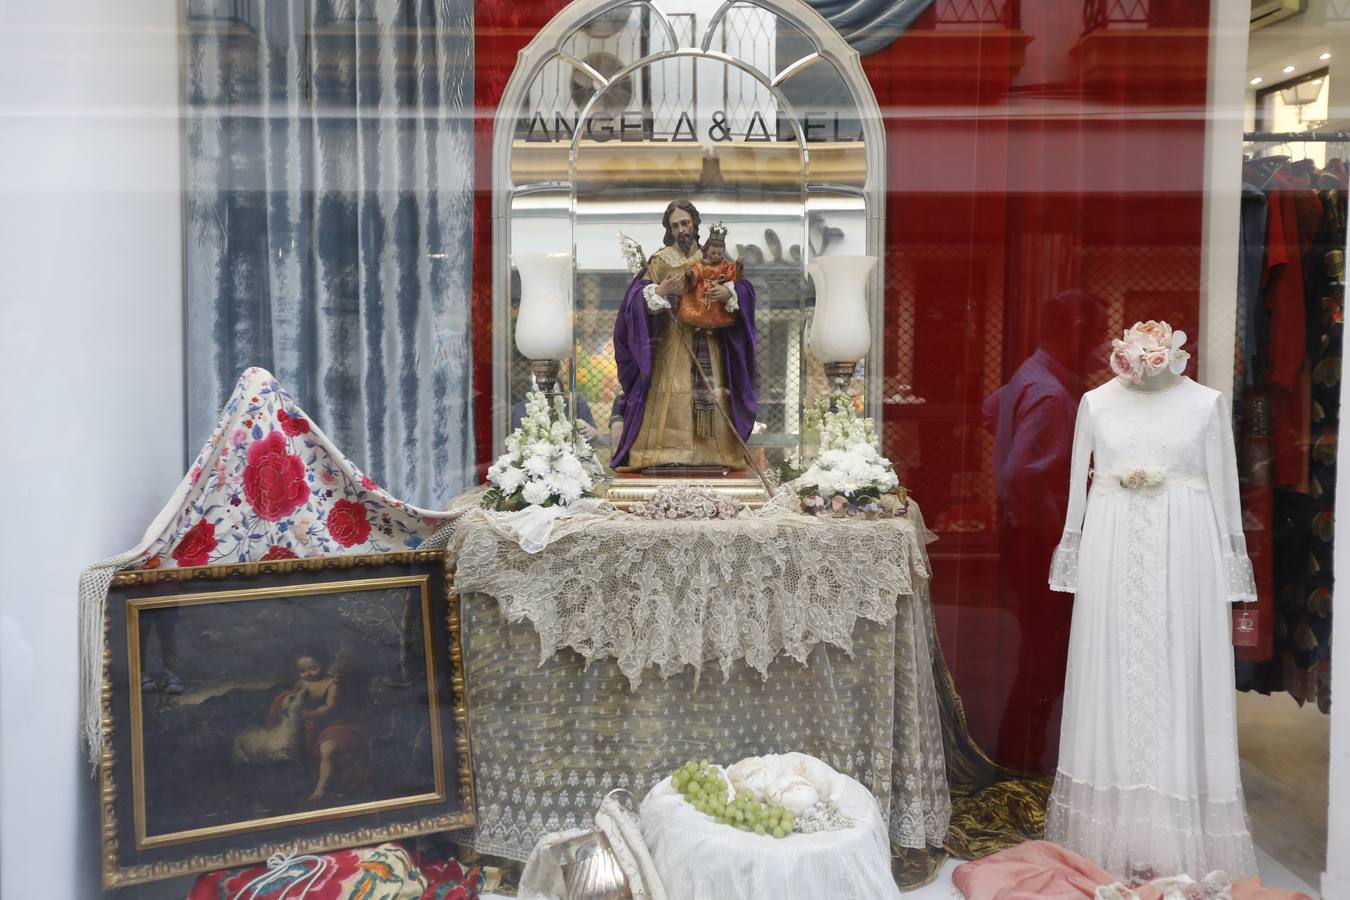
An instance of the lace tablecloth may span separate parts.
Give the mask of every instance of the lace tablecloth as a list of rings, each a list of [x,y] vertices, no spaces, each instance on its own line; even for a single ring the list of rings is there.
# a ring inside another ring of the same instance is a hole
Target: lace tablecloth
[[[748,755],[800,751],[819,757],[874,792],[896,847],[941,846],[951,811],[933,669],[935,639],[928,593],[925,529],[916,504],[907,518],[874,521],[819,520],[781,511],[724,521],[644,521],[620,512],[562,519],[552,542],[542,553],[526,554],[481,510],[463,515],[449,544],[462,606],[465,668],[480,827],[468,838],[479,851],[524,860],[541,834],[589,824],[605,792],[623,786],[639,796],[689,757],[731,762]]]

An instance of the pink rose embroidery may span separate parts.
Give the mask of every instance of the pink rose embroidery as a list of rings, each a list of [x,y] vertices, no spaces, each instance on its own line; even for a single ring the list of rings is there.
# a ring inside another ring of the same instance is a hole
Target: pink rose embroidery
[[[243,473],[244,497],[263,520],[275,521],[295,511],[309,498],[309,490],[305,476],[305,466],[298,455],[288,454],[285,440],[280,432],[273,432],[264,439],[253,444],[248,450],[248,460]]]
[[[305,419],[301,417],[291,417],[283,408],[277,412],[277,419],[286,435],[293,437],[310,431],[310,423]]]
[[[345,498],[336,501],[327,518],[327,527],[330,534],[342,547],[349,547],[367,541],[372,528],[367,518],[365,507],[359,503]]]
[[[178,566],[185,567],[208,565],[210,556],[218,544],[214,533],[215,525],[202,519],[185,533],[171,554]]]

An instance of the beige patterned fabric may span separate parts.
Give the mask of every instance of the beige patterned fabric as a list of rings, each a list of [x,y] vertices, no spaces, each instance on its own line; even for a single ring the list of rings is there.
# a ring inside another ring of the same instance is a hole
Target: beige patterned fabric
[[[606,792],[624,786],[639,797],[687,758],[735,761],[746,756],[798,751],[818,757],[872,790],[886,819],[893,848],[940,847],[947,832],[950,804],[934,675],[935,639],[928,594],[923,524],[916,505],[909,519],[890,521],[813,520],[777,509],[729,521],[649,522],[619,513],[564,519],[544,553],[526,554],[494,526],[491,514],[465,513],[450,543],[462,605],[465,667],[480,827],[463,837],[479,851],[523,861],[543,834],[587,826]],[[710,677],[699,679],[704,660],[718,664]]]

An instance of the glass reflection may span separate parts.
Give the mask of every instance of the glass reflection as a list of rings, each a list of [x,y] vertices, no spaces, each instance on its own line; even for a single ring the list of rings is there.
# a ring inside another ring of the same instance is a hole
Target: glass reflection
[[[1021,622],[1036,621],[1035,633],[1022,633],[1017,643],[1012,685],[1000,731],[1000,746],[1018,748],[1033,768],[1053,769],[1058,742],[1059,708],[1067,655],[1073,596],[1050,592],[1045,578],[1065,521],[1070,464],[1074,430],[1080,399],[1102,369],[1108,348],[1108,310],[1101,298],[1077,288],[1056,293],[1041,304],[1034,351],[1016,368],[1009,380],[983,401],[982,413],[995,424],[993,460],[998,511],[1001,606],[1014,612]]]

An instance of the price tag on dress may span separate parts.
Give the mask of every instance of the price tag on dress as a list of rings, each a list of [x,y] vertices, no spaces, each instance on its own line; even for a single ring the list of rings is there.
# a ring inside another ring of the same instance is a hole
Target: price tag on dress
[[[1239,647],[1254,647],[1258,645],[1259,637],[1259,609],[1242,606],[1233,608],[1233,645]]]

